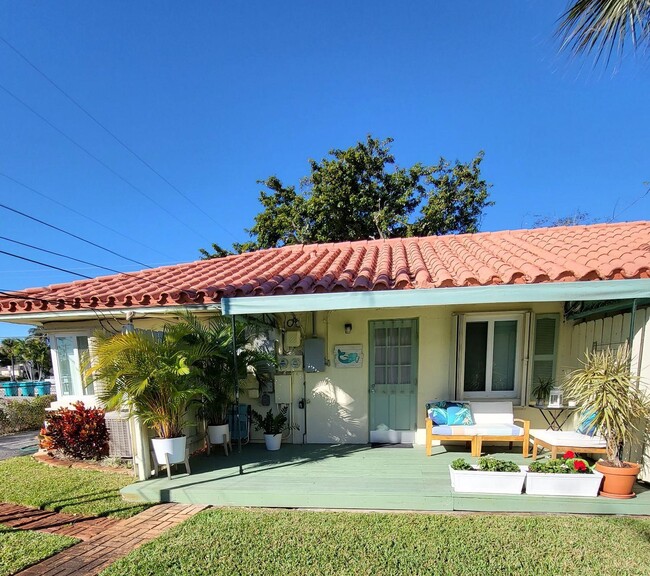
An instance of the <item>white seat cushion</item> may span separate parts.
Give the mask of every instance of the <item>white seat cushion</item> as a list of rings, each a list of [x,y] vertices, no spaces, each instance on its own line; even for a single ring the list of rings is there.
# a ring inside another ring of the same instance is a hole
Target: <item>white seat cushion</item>
[[[523,428],[516,425],[500,424],[492,424],[488,425],[475,425],[476,435],[483,436],[523,436],[524,432]]]
[[[573,431],[557,431],[537,429],[531,429],[530,434],[531,438],[536,438],[552,446],[563,446],[579,448],[602,448],[606,447],[606,442],[601,436],[590,436]]]
[[[502,424],[511,425],[514,423],[513,410],[513,405],[511,401],[505,402],[470,402],[471,409],[475,424],[480,425],[485,425]]]

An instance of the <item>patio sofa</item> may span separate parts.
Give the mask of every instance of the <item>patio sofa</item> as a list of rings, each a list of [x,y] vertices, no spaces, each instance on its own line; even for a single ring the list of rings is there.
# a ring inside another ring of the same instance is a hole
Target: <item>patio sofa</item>
[[[527,458],[529,454],[529,437],[530,421],[514,418],[512,402],[501,402],[437,402],[427,404],[426,431],[426,452],[428,457],[432,455],[432,441],[463,441],[471,443],[471,455],[477,457],[481,455],[483,441],[507,441],[511,449],[514,442],[522,443],[522,455]],[[519,422],[521,426],[514,423]]]

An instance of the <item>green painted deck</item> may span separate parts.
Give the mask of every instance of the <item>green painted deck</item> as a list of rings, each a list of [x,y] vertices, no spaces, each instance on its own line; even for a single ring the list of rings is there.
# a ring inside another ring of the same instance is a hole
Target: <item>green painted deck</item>
[[[279,452],[268,452],[260,443],[242,447],[242,453],[226,456],[221,452],[208,456],[199,456],[191,459],[192,475],[185,474],[182,464],[170,482],[166,476],[132,484],[122,489],[123,498],[131,501],[152,502],[171,502],[225,506],[305,508],[375,510],[529,512],[650,515],[650,489],[636,485],[637,498],[628,500],[616,500],[601,498],[556,497],[521,495],[454,494],[451,489],[448,466],[453,459],[462,455],[471,461],[469,451],[438,447],[430,458],[425,455],[424,447],[404,448],[372,448],[366,445],[283,445]],[[519,464],[530,463],[516,450],[495,452],[495,456],[513,460]]]

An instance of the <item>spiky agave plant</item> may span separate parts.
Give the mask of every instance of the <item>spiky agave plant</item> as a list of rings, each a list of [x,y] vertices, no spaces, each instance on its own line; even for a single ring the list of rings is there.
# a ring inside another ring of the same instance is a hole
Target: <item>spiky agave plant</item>
[[[146,425],[151,427],[160,438],[172,438],[182,436],[187,412],[192,401],[208,392],[200,382],[195,364],[202,350],[186,341],[166,326],[161,333],[138,331],[125,334],[109,335],[102,333],[96,334],[92,354],[92,363],[86,362],[85,374],[89,381],[99,381],[100,398],[108,410],[117,409],[125,406]]]
[[[581,406],[583,415],[595,414],[592,425],[606,441],[608,465],[619,467],[626,465],[621,461],[620,454],[623,444],[633,439],[635,433],[641,432],[645,434],[650,416],[650,404],[647,397],[639,388],[639,378],[630,373],[630,349],[626,344],[614,349],[609,348],[598,351],[587,351],[582,367],[572,372],[564,386],[566,393]]]

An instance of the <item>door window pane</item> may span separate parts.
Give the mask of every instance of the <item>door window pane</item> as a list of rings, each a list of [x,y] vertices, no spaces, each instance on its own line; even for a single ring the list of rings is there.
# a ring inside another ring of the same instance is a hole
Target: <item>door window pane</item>
[[[464,370],[464,390],[468,392],[486,391],[486,360],[488,333],[488,322],[471,322],[466,324],[466,340]]]
[[[494,327],[493,365],[492,370],[492,391],[514,391],[515,385],[516,352],[517,336],[517,321],[513,320],[509,321],[495,321]]]

